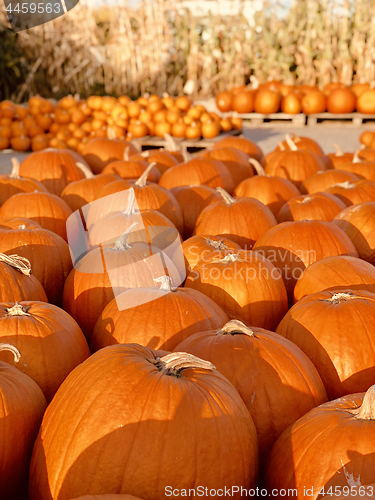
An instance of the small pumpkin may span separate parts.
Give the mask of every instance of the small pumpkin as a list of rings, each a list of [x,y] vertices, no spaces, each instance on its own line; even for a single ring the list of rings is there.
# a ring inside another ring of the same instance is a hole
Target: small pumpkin
[[[290,93],[282,98],[281,105],[281,111],[288,114],[300,114],[302,111],[302,107],[301,100],[298,95],[294,93]]]
[[[231,108],[236,112],[242,114],[251,113],[254,109],[255,104],[254,99],[253,92],[248,90],[244,90],[232,97],[231,104]]]
[[[355,111],[357,98],[353,91],[348,88],[337,88],[330,93],[327,98],[327,112],[335,114],[340,114],[351,113]]]
[[[227,91],[223,91],[218,93],[215,98],[217,107],[218,107],[219,111],[224,112],[228,112],[233,110],[232,105],[233,97],[232,93],[231,93]]]
[[[304,95],[301,100],[302,112],[306,114],[306,115],[324,113],[326,110],[327,104],[325,95],[319,91],[313,91]]]
[[[267,114],[265,115],[276,113],[280,110],[281,101],[282,97],[279,93],[272,91],[274,90],[261,89],[256,92],[254,100],[254,112],[262,114]]]
[[[374,89],[370,89],[365,91],[357,98],[357,105],[356,105],[358,113],[371,114],[375,114],[375,91]]]
[[[328,193],[317,192],[313,194],[303,195],[294,198],[285,203],[278,213],[277,220],[279,223],[288,221],[305,220],[316,220],[331,221],[339,213],[346,208],[345,203],[335,196]]]

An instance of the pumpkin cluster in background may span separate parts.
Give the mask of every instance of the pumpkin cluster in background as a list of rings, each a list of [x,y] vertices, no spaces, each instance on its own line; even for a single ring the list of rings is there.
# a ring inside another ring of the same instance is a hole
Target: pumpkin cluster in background
[[[321,90],[318,86],[298,85],[288,85],[278,81],[271,81],[260,85],[256,88],[252,88],[252,85],[236,87],[219,93],[215,97],[217,108],[224,113],[234,111],[240,114],[246,114],[254,112],[267,115],[279,112],[290,114],[296,114],[303,113],[307,115],[327,112],[334,114],[346,114],[356,112],[370,115],[375,114],[375,90],[372,85],[368,83],[354,84],[350,86],[337,82],[328,83]]]
[[[159,500],[167,497],[167,486],[181,490],[200,485],[216,491],[234,485],[249,491],[258,487],[280,491],[295,488],[297,500],[305,498],[304,488],[313,488],[315,500],[323,487],[343,488],[360,479],[365,494],[374,482],[375,420],[375,151],[370,142],[357,151],[343,152],[337,147],[327,155],[313,139],[290,135],[266,156],[256,143],[244,137],[227,137],[193,156],[181,153],[168,135],[164,148],[139,153],[130,140],[97,136],[85,144],[81,154],[66,147],[34,152],[19,164],[14,158],[11,174],[0,176],[0,438],[4,450],[0,458],[0,499],[5,500]],[[317,460],[324,465],[319,475],[311,465]]]
[[[197,140],[201,138],[211,139],[223,132],[242,129],[242,119],[236,116],[222,118],[216,113],[208,112],[203,105],[194,105],[185,95],[176,98],[169,96],[145,95],[133,101],[127,96],[114,97],[108,96],[90,96],[87,100],[71,96],[64,97],[56,103],[38,96],[30,98],[27,105],[16,105],[8,100],[0,102],[0,150],[11,149],[18,151],[38,151],[48,148],[71,149],[81,153],[86,143],[95,138],[103,138],[132,139],[153,136],[164,138],[166,133],[178,139]]]

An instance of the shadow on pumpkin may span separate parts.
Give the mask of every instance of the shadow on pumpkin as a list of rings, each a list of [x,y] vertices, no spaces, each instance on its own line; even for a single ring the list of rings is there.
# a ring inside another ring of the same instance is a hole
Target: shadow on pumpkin
[[[367,229],[368,241],[364,236],[362,232],[356,227],[348,221],[344,220],[336,219],[339,224],[336,224],[339,228],[345,232],[350,239],[357,250],[361,258],[375,265],[375,239]],[[369,241],[374,243],[373,247],[370,248]],[[332,222],[336,223],[334,219]]]

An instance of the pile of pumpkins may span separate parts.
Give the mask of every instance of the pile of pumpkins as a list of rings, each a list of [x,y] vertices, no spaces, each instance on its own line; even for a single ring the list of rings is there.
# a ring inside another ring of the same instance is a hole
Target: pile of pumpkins
[[[254,88],[246,86],[235,87],[227,91],[222,91],[216,95],[216,106],[223,113],[234,111],[241,114],[245,114],[254,112],[266,115],[276,113],[281,111],[288,114],[296,114],[303,113],[307,115],[327,112],[335,114],[343,114],[357,112],[371,115],[375,114],[375,89],[370,83],[359,83],[348,86],[342,83],[328,83],[320,90],[318,86],[300,85],[287,85],[279,81],[271,81]]]
[[[256,143],[244,137],[227,137],[194,157],[182,154],[169,138],[166,148],[138,152],[130,141],[97,137],[87,143],[82,155],[65,148],[31,153],[21,164],[14,160],[12,174],[0,176],[0,485],[1,500],[158,500],[172,496],[241,498],[271,495],[275,498],[348,498],[373,498],[375,460],[375,149],[367,147],[351,152],[324,153],[318,143],[306,137],[289,136],[266,156]]]
[[[242,119],[235,116],[222,118],[216,113],[208,112],[203,105],[195,105],[185,96],[174,98],[168,95],[161,98],[156,95],[147,95],[132,101],[127,95],[116,98],[109,96],[91,96],[86,101],[69,95],[56,103],[38,96],[30,98],[27,106],[16,105],[8,100],[0,102],[0,151],[10,148],[17,151],[40,151],[47,148],[70,149],[80,152],[91,139],[100,137],[105,138],[130,139],[154,136],[163,138],[166,133],[178,139],[198,140],[202,137],[208,139],[216,138],[221,132],[242,129]]]

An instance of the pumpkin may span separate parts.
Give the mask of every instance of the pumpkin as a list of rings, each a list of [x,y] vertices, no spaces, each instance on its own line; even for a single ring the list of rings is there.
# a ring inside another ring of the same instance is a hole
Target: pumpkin
[[[302,193],[311,194],[324,191],[335,185],[347,182],[354,182],[359,180],[358,176],[350,172],[340,170],[330,169],[332,170],[320,171],[318,172],[311,177],[307,179],[301,184],[300,189]]]
[[[371,89],[364,91],[357,99],[357,112],[365,114],[375,114],[375,90]]]
[[[41,226],[37,223],[29,219],[25,218],[19,218],[8,217],[4,218],[0,218],[0,228],[18,229],[20,225],[26,226],[25,227],[25,228],[30,229],[37,228],[41,228]]]
[[[203,330],[187,338],[173,350],[180,352],[187,352],[213,363],[218,371],[228,379],[238,391],[253,419],[258,435],[261,466],[265,465],[266,459],[273,445],[282,432],[290,425],[314,407],[327,401],[326,391],[316,369],[306,355],[291,342],[272,332],[261,328],[249,327],[237,320],[231,320],[219,329]]]
[[[11,303],[5,302],[0,305],[0,342],[11,344],[17,348],[22,354],[20,363],[13,361],[13,356],[5,352],[0,352],[0,360],[8,362],[33,379],[42,390],[47,402],[50,402],[60,385],[73,369],[90,356],[90,352],[85,337],[76,322],[63,310],[53,305],[41,302],[29,302]]]
[[[140,160],[145,161],[150,164],[152,163],[154,167],[152,170],[152,173],[156,168],[160,174],[159,179],[162,174],[172,167],[178,165],[179,161],[174,155],[167,151],[154,149],[155,150],[147,150],[133,157],[131,161],[136,161]],[[168,139],[168,144],[174,144],[173,140]]]
[[[172,288],[170,282],[170,278],[165,276],[161,280],[161,288],[143,288],[135,289],[124,292],[108,304],[99,317],[94,328],[90,345],[93,352],[109,345],[134,343],[146,346],[153,349],[173,350],[178,344],[192,334],[205,330],[219,328],[225,324],[228,319],[225,313],[209,298],[196,290],[185,288]],[[135,329],[132,325],[137,325]]]
[[[331,222],[313,220],[305,221],[284,222],[271,229],[262,236],[254,246],[254,250],[260,253],[276,266],[282,274],[290,302],[293,298],[293,291],[297,280],[305,269],[314,263],[326,257],[338,255],[346,255],[358,257],[358,253],[347,235]]]
[[[338,226],[350,239],[353,243],[358,252],[360,258],[375,265],[375,202],[364,202],[346,208],[335,217],[332,222]]]
[[[299,150],[294,142],[288,138],[290,150],[280,151],[275,155],[267,159],[267,163],[265,168],[265,172],[267,175],[276,176],[289,180],[298,188],[301,186],[302,182],[317,173],[318,171],[325,170],[325,165],[323,161],[318,155],[311,151],[307,150]]]
[[[193,236],[182,243],[182,249],[186,262],[186,267],[192,269],[203,259],[205,260],[208,255],[212,255],[214,253],[216,257],[221,258],[230,253],[235,253],[242,248],[236,243],[226,238],[222,238],[215,236],[205,235],[203,236]]]
[[[254,105],[255,105],[253,93],[252,91],[244,90],[232,97],[231,106],[233,110],[238,113],[243,114],[251,113],[254,109]]]
[[[209,158],[221,161],[226,166],[229,171],[233,181],[233,185],[236,186],[242,181],[254,175],[253,169],[249,161],[249,156],[241,151],[233,148],[227,147],[223,148],[207,150],[202,154],[202,158]]]
[[[101,174],[114,174],[118,176],[123,179],[138,179],[143,173],[147,169],[148,165],[147,161],[138,159],[137,160],[131,159],[133,160],[129,160],[115,161],[110,163],[103,169]],[[160,180],[161,175],[158,169],[154,165],[148,176],[148,181],[156,183]]]
[[[221,200],[221,196],[214,188],[204,185],[197,186],[183,186],[172,188],[170,191],[176,199],[180,207],[182,215],[184,230],[182,234],[184,240],[192,236],[196,223],[198,217],[204,208],[216,202]]]
[[[134,145],[129,142],[123,140],[102,138],[95,138],[86,144],[83,150],[83,156],[85,160],[91,168],[94,174],[99,174],[107,164],[117,160],[122,160],[126,150],[130,156],[136,155],[138,152]]]
[[[361,259],[349,256],[334,256],[325,258],[309,266],[301,275],[298,280],[294,290],[294,301],[296,302],[306,296],[318,292],[329,290],[349,289],[352,290],[364,290],[375,293],[375,267]]]
[[[28,151],[30,148],[31,144],[31,140],[28,136],[22,135],[20,136],[15,136],[10,139],[10,144],[12,148],[16,151],[22,151],[20,152]]]
[[[251,249],[255,243],[264,233],[277,224],[277,222],[271,211],[258,200],[250,198],[242,198],[236,199],[229,195],[226,191],[221,188],[217,188],[222,197],[221,201],[212,204],[206,207],[201,213],[198,218],[194,232],[197,235],[203,235],[214,234],[221,237],[224,236],[243,247]]]
[[[294,497],[298,499],[307,498],[314,500],[322,498],[326,494],[325,498],[374,498],[374,481],[374,409],[375,389],[373,385],[365,393],[353,394],[323,404],[313,409],[287,429],[279,438],[271,453],[267,468],[267,477],[266,486],[269,491],[294,491]],[[279,494],[274,497],[279,500],[284,497]]]
[[[369,83],[354,83],[350,88],[354,94],[358,97],[365,91],[370,89],[371,87]]]
[[[0,409],[0,438],[2,445],[2,450],[0,462],[0,495],[3,500],[12,500],[27,498],[28,473],[33,447],[46,407],[46,401],[41,390],[33,380],[19,370],[7,363],[0,361],[0,398],[1,402]],[[0,347],[1,354],[6,350],[12,351],[16,363],[23,359],[15,347],[3,343]]]
[[[20,169],[20,176],[38,180],[44,185],[49,192],[59,196],[63,190],[70,182],[77,181],[85,177],[84,173],[76,164],[76,158],[72,156],[69,150],[56,150],[51,150],[39,151],[31,154],[21,162]],[[79,160],[89,168],[82,158]]]
[[[316,141],[308,137],[299,136],[294,134],[287,134],[284,141],[278,144],[276,150],[282,150],[287,149],[295,150],[293,143],[300,150],[305,150],[310,151],[316,154],[322,160],[324,164],[326,169],[333,169],[333,164],[330,158],[326,156],[321,147]]]
[[[372,162],[374,162],[375,160],[375,149],[373,149],[374,143],[370,143],[372,147],[368,148],[364,148],[357,151],[357,153],[358,159],[367,161]],[[354,161],[355,154],[353,155],[353,159]]]
[[[375,351],[372,341],[371,331],[373,322],[375,318],[375,294],[362,290],[350,290],[340,289],[335,291],[325,291],[306,296],[293,305],[278,326],[276,331],[299,346],[310,358],[316,367],[324,383],[329,399],[337,398],[344,395],[362,391],[369,387],[374,378],[375,370]]]
[[[236,254],[229,254],[222,258],[218,258],[210,262],[200,261],[188,275],[184,286],[200,291],[216,302],[230,318],[240,319],[254,326],[274,330],[288,309],[288,303],[286,291],[280,272],[266,259],[260,253],[249,251],[241,251]]]
[[[180,283],[180,276],[170,259],[164,254],[162,260],[157,252],[150,248],[148,244],[140,241],[129,245],[127,241],[128,236],[138,223],[134,222],[115,243],[115,245],[101,245],[86,254],[73,268],[65,283],[63,293],[63,307],[78,323],[89,340],[95,323],[107,304],[125,290],[137,287],[153,287],[155,279],[166,274],[166,265],[174,283]]]
[[[66,222],[72,212],[68,205],[60,198],[53,194],[41,192],[34,192],[32,193],[21,193],[14,195],[3,204],[0,209],[0,217],[23,217],[28,218],[38,223],[42,227],[55,233],[67,241]]]
[[[217,108],[222,112],[228,112],[233,110],[232,106],[233,96],[230,92],[226,91],[222,91],[224,92],[220,92],[217,94],[215,99]]]
[[[183,163],[169,169],[163,174],[159,182],[159,186],[169,189],[180,186],[197,185],[206,185],[210,187],[222,187],[231,192],[234,188],[232,176],[225,164],[218,160],[211,158],[196,158]]]
[[[335,153],[330,153],[327,155],[330,159],[332,161],[333,167],[333,168],[338,169],[340,169],[340,166],[344,164],[351,163],[355,154],[347,152],[343,153],[340,148],[337,144],[334,144],[336,151]]]
[[[356,204],[368,201],[375,201],[375,182],[366,180],[360,180],[356,181],[350,182],[349,181],[333,185],[325,191],[328,193],[330,193],[341,199],[347,206],[356,205]]]
[[[93,202],[102,188],[103,188],[108,184],[118,179],[117,175],[111,174],[102,174],[94,176],[88,176],[84,179],[70,183],[65,187],[60,196],[63,201],[70,207],[73,212],[80,209],[85,205]]]
[[[264,114],[268,115],[269,114],[277,113],[280,109],[281,102],[282,96],[278,93],[271,90],[261,89],[256,92],[254,100],[254,111],[257,113]]]
[[[327,98],[327,112],[335,114],[340,114],[351,113],[355,111],[357,98],[355,94],[348,88],[337,88],[330,93]]]
[[[89,229],[91,225],[96,222],[104,215],[113,211],[119,211],[125,209],[127,205],[127,197],[124,197],[121,193],[129,189],[134,188],[137,203],[140,210],[157,210],[171,220],[181,234],[183,231],[183,220],[181,210],[177,201],[171,192],[161,186],[147,182],[147,177],[149,172],[153,167],[152,163],[149,166],[136,182],[132,181],[120,180],[112,182],[101,189],[97,196],[96,201],[89,209],[87,220],[87,226]]]
[[[0,253],[0,302],[14,302],[26,300],[33,300],[47,302],[47,296],[41,284],[32,274],[30,262],[26,258],[20,257],[17,255],[10,255],[10,256]]]
[[[258,174],[241,182],[235,189],[234,193],[236,197],[240,198],[244,197],[257,199],[270,209],[274,216],[277,217],[277,215],[282,206],[288,201],[293,198],[300,195],[300,192],[295,185],[288,180],[280,177],[274,177],[265,175],[264,171],[260,164],[251,158],[251,162],[256,169]]]
[[[229,484],[249,489],[255,487],[257,481],[258,459],[256,430],[247,409],[234,387],[210,363],[185,353],[172,353],[160,358],[149,348],[133,344],[111,346],[97,352],[73,371],[59,389],[43,420],[40,433],[35,444],[30,473],[30,500],[67,500],[83,494],[127,493],[151,500],[157,500],[165,496],[167,484],[180,490],[201,484],[210,489],[220,489]],[[223,457],[223,465],[216,467],[218,455]],[[240,500],[240,493],[234,493],[233,498]],[[61,453],[67,448],[75,453]]]
[[[281,105],[281,111],[288,114],[299,114],[302,112],[302,108],[301,99],[294,93],[290,93],[282,98]]]
[[[213,144],[212,149],[227,148],[231,148],[238,149],[246,154],[250,157],[255,159],[263,166],[265,166],[265,159],[262,151],[258,145],[254,142],[249,139],[242,137],[229,136],[224,138],[217,141]]]
[[[346,207],[345,203],[335,196],[327,193],[318,192],[310,195],[302,195],[294,198],[285,203],[278,213],[277,220],[279,223],[288,221],[305,220],[317,220],[332,221],[333,218]]]
[[[367,130],[363,132],[362,132],[359,138],[360,143],[365,145],[367,147],[371,147],[371,143],[374,141],[375,137],[375,135],[373,131]]]
[[[20,177],[19,172],[20,164],[16,158],[12,158],[12,172],[8,175],[0,175],[0,205],[4,204],[10,197],[16,194],[24,192],[32,192],[36,190],[45,191],[46,193],[47,189],[41,183],[35,180]]]
[[[313,91],[306,94],[302,97],[301,102],[302,112],[307,115],[314,114],[325,113],[327,104],[325,95],[319,91]]]
[[[371,160],[361,160],[360,156],[358,151],[354,154],[353,161],[350,163],[344,164],[340,166],[340,169],[353,173],[359,177],[364,178],[368,180],[375,181],[375,159]]]

